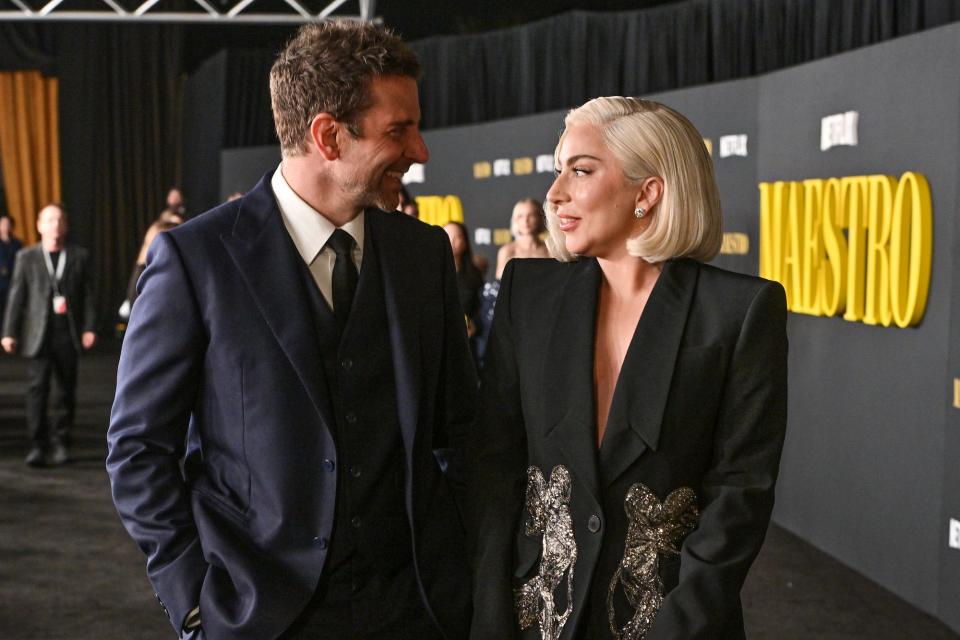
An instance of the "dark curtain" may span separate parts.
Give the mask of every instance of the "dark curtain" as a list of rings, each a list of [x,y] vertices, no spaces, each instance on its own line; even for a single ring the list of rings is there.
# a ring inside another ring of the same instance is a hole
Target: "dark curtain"
[[[430,38],[412,43],[424,66],[421,95],[425,128],[449,126],[572,107],[598,95],[625,94],[639,95],[715,81],[745,77],[828,56],[960,19],[960,3],[956,0],[693,0],[647,10],[613,13],[574,12],[519,27],[475,35]]]
[[[51,32],[35,23],[15,22],[0,22],[0,71],[14,71],[37,70],[48,76],[53,75],[56,69],[56,60],[55,49]]]
[[[239,49],[230,49],[227,54],[225,93],[226,99],[225,109],[226,119],[223,144],[224,148],[278,144],[272,117],[269,87],[269,72],[276,54],[272,49],[243,50]]]
[[[59,25],[58,36],[61,89],[61,137],[64,198],[71,210],[71,236],[92,250],[99,293],[99,310],[102,326],[111,326],[122,301],[128,279],[147,226],[161,211],[167,187],[179,183],[181,151],[181,27],[168,25],[81,25]]]

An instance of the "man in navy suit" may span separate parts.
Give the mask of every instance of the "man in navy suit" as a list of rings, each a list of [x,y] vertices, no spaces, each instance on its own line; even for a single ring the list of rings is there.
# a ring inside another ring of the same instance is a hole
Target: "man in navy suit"
[[[404,171],[429,157],[419,130],[418,60],[390,31],[368,24],[330,22],[303,27],[276,60],[270,75],[272,105],[284,160],[250,192],[158,237],[152,247],[124,343],[109,433],[107,466],[117,509],[128,531],[146,554],[148,575],[165,611],[180,636],[219,639],[328,638],[465,638],[470,618],[470,594],[460,507],[462,445],[476,405],[476,377],[469,354],[449,243],[443,231],[394,212]]]

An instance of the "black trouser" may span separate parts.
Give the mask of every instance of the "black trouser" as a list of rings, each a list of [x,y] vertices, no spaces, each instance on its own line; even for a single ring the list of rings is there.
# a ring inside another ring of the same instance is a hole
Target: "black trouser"
[[[68,327],[50,326],[44,344],[37,356],[27,359],[28,380],[27,401],[27,421],[30,436],[34,446],[44,447],[50,442],[68,443],[69,433],[74,421],[76,399],[75,392],[76,388],[78,355]],[[52,434],[49,425],[47,407],[51,376],[55,376],[57,380],[59,408],[61,412]]]

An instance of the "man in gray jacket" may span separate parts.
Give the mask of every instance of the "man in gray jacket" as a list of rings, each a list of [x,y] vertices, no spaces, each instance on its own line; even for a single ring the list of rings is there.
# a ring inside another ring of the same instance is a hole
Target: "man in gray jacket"
[[[46,463],[61,464],[68,460],[69,432],[74,419],[78,353],[83,349],[90,349],[95,343],[95,310],[88,254],[85,249],[66,244],[67,226],[66,211],[59,204],[49,204],[39,212],[37,226],[42,242],[18,253],[4,318],[1,345],[7,353],[19,353],[28,359],[27,419],[32,445],[25,461],[29,466],[41,466]],[[56,376],[60,393],[61,415],[53,431],[48,426],[47,405],[51,375]]]

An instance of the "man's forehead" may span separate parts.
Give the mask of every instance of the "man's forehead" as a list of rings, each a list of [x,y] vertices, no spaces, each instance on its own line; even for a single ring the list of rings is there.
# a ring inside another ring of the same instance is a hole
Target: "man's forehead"
[[[56,215],[62,217],[63,213],[59,206],[54,205],[50,205],[41,209],[39,216],[42,219],[51,217]]]
[[[419,122],[420,116],[420,110],[418,90],[416,80],[410,77],[402,76],[378,76],[373,78],[370,86],[371,104],[366,115],[374,116],[378,119],[398,122],[409,121],[413,123]]]

